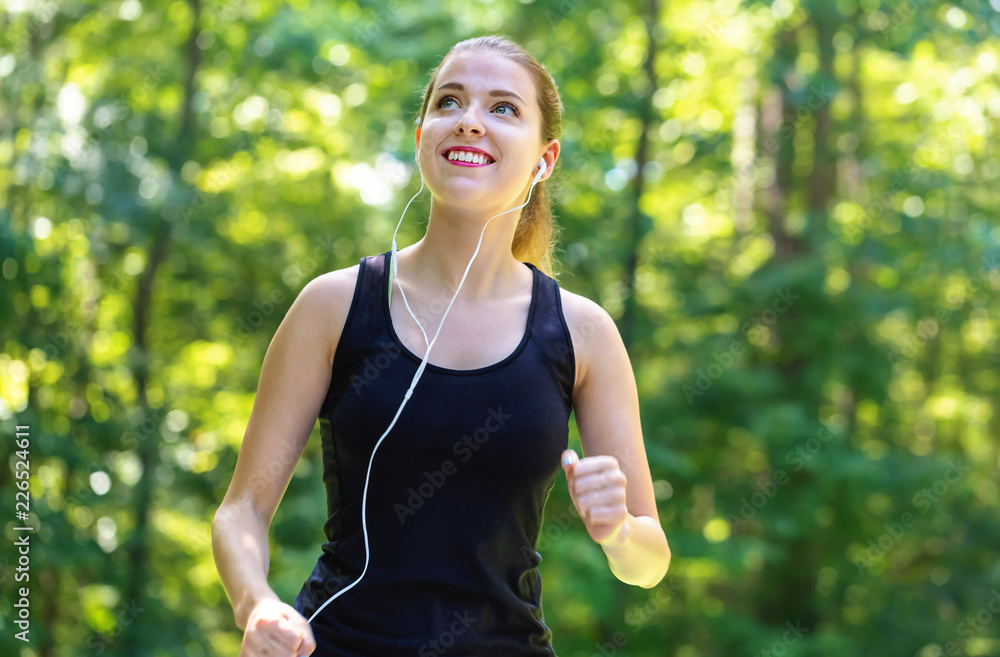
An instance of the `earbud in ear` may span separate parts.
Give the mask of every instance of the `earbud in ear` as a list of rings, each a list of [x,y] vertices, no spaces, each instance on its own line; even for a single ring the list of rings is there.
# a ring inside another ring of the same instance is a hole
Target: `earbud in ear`
[[[546,170],[546,164],[544,158],[540,159],[540,160],[538,165],[539,169],[531,182],[532,187],[539,182],[541,178],[544,174]]]

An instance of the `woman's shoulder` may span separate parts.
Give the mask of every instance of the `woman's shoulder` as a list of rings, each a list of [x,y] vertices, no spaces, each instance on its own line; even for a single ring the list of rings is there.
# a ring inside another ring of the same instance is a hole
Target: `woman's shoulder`
[[[318,275],[309,282],[303,290],[312,286],[313,290],[319,293],[326,294],[342,294],[349,288],[352,294],[354,289],[360,269],[360,262],[351,266],[334,270]]]
[[[589,298],[572,292],[560,286],[560,297],[563,313],[570,333],[576,366],[574,392],[578,389],[586,374],[587,368],[595,349],[600,349],[603,340],[607,333],[608,322],[614,326],[614,321],[603,307]]]
[[[332,368],[333,358],[346,323],[356,289],[361,263],[327,272],[317,276],[308,282],[302,289],[296,302],[304,304],[302,316],[326,329],[326,341],[328,345],[327,358]]]

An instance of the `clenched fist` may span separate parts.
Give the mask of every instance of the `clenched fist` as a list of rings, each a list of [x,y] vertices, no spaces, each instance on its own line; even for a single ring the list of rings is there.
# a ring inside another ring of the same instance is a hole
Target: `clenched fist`
[[[599,544],[618,543],[625,540],[628,527],[626,521],[629,515],[626,503],[626,477],[619,467],[618,461],[613,456],[599,455],[579,459],[573,449],[563,451],[563,468],[566,474],[571,499],[590,536]]]
[[[298,657],[302,655],[308,656],[315,650],[316,644],[311,628],[305,618],[293,607],[275,598],[263,598],[253,609],[248,619],[239,657]]]

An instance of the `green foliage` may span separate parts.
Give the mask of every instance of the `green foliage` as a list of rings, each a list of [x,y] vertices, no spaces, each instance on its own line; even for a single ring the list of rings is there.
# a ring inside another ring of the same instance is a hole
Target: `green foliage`
[[[0,558],[0,652],[13,655],[237,655],[242,637],[213,562],[210,523],[230,481],[268,343],[298,292],[314,277],[388,249],[394,224],[415,188],[412,120],[427,73],[456,41],[483,33],[506,33],[525,45],[552,72],[567,106],[552,208],[561,229],[560,284],[602,304],[618,321],[635,369],[649,467],[673,558],[669,575],[653,590],[622,584],[581,525],[563,522],[572,502],[560,479],[549,498],[542,546],[545,615],[559,656],[1000,655],[1000,595],[997,389],[1000,360],[1000,198],[996,127],[1000,112],[1000,4],[996,1],[932,2],[668,3],[500,0],[484,3],[126,2],[6,3],[0,47],[0,335],[0,422],[4,430],[1,499],[14,503],[15,426],[30,426],[31,641],[16,640],[14,516]],[[318,558],[325,512],[317,427],[272,523],[270,584],[289,603]],[[415,202],[399,233],[401,246],[420,239],[428,202]],[[583,455],[573,420],[570,445]]]

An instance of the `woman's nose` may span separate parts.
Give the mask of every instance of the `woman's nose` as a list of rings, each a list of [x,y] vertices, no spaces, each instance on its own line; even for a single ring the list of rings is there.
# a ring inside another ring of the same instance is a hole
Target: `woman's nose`
[[[471,131],[482,132],[482,124],[479,118],[477,110],[471,107],[463,113],[462,116],[456,125],[456,128],[466,131]]]

